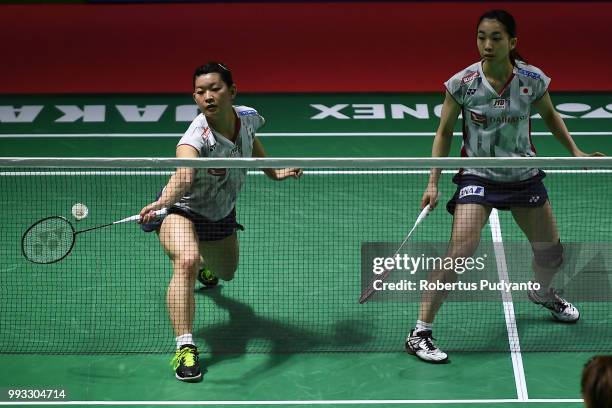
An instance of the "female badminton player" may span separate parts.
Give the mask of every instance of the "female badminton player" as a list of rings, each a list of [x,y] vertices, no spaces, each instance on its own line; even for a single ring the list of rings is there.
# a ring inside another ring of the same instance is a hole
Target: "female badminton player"
[[[202,376],[197,349],[192,335],[195,310],[194,289],[197,274],[204,262],[204,271],[210,271],[217,278],[228,281],[233,279],[239,260],[239,247],[236,231],[243,228],[237,223],[235,206],[238,194],[245,181],[247,169],[203,169],[181,168],[174,173],[156,201],[144,207],[140,213],[145,228],[154,218],[154,211],[163,208],[168,208],[168,214],[159,227],[159,239],[173,266],[173,273],[167,292],[167,307],[176,338],[177,351],[174,360],[175,378],[184,381],[199,381]],[[201,112],[193,121],[179,142],[176,151],[176,157],[181,158],[214,157],[219,158],[242,157],[264,157],[265,153],[261,143],[254,134],[264,123],[264,118],[253,108],[232,105],[237,92],[230,70],[221,63],[211,62],[196,69],[193,78],[193,97]],[[265,174],[273,180],[282,180],[290,177],[299,178],[303,170],[296,168],[264,169]]]
[[[576,146],[563,121],[553,106],[548,91],[550,79],[539,69],[526,63],[516,50],[517,42],[515,19],[504,10],[493,10],[481,15],[477,25],[477,45],[481,60],[458,72],[445,83],[446,93],[439,126],[433,143],[432,157],[448,157],[455,123],[459,113],[463,111],[464,133],[462,155],[469,157],[535,157],[535,150],[530,138],[531,106],[535,108],[556,139],[574,156],[601,156],[601,153],[586,154]],[[479,244],[481,230],[493,208],[511,211],[514,219],[531,244],[534,255],[532,265],[540,290],[529,291],[528,296],[531,301],[548,309],[557,320],[563,322],[576,322],[580,315],[576,307],[559,295],[551,285],[553,277],[563,262],[563,250],[552,209],[542,180],[545,174],[538,169],[528,168],[488,169],[464,169],[452,178],[457,185],[457,191],[447,205],[447,210],[454,215],[451,236],[446,257],[471,257]],[[427,362],[438,363],[446,362],[449,357],[434,344],[432,334],[434,319],[446,295],[446,291],[425,291],[422,296],[417,323],[406,339],[405,345],[407,352]],[[441,170],[433,168],[420,205],[435,207]],[[429,277],[430,282],[455,282],[458,275],[451,269],[433,271]]]

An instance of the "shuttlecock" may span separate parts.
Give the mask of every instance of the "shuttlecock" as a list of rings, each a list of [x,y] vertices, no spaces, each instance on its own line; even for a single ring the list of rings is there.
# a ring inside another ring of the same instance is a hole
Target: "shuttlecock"
[[[87,206],[81,203],[77,203],[72,206],[71,213],[72,211],[72,216],[78,221],[79,221],[87,217],[89,211]]]

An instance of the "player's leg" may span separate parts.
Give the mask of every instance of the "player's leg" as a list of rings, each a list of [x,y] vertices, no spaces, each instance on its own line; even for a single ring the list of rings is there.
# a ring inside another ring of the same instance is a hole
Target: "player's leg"
[[[216,277],[222,280],[228,281],[232,280],[239,264],[239,243],[236,232],[220,240],[200,241],[199,249],[207,269]]]
[[[574,322],[578,320],[580,315],[578,310],[570,303],[561,297],[551,286],[552,281],[563,262],[563,247],[560,241],[558,230],[550,202],[547,200],[541,207],[515,207],[511,209],[513,217],[530,242],[534,255],[532,266],[535,276],[535,282],[540,284],[540,291],[529,291],[529,297],[533,302],[541,305],[550,310],[552,315],[557,319],[564,322]]]
[[[175,358],[175,369],[177,378],[184,381],[198,381],[202,376],[199,365],[198,354],[192,336],[195,307],[194,290],[196,275],[200,262],[200,257],[198,245],[198,239],[193,224],[189,219],[177,214],[169,214],[161,226],[159,233],[160,241],[165,251],[172,261],[173,269],[173,274],[169,284],[166,298],[168,311],[177,341],[177,350]]]
[[[447,291],[441,290],[429,290],[423,292],[419,309],[418,320],[416,326],[411,332],[406,341],[406,351],[428,362],[438,363],[447,361],[447,355],[435,346],[433,342],[432,331],[434,319],[444,300],[447,295]],[[491,211],[489,207],[477,204],[458,204],[455,209],[451,237],[445,258],[471,257],[479,245],[481,231]],[[456,282],[457,274],[451,269],[432,270],[428,277],[429,283],[438,281],[443,283]]]
[[[236,218],[236,211],[234,207],[229,214],[220,220],[211,222],[201,217],[197,217],[196,228],[200,243],[200,251],[202,258],[202,264],[197,276],[198,279],[204,286],[209,288],[217,285],[219,279],[228,281],[233,279],[234,274],[238,266],[239,256],[239,246],[236,231],[241,230],[245,230],[243,226],[237,223]]]
[[[530,243],[534,254],[534,258],[532,265],[535,275],[536,281],[544,287],[549,287],[555,274],[562,262],[562,250],[559,241],[559,235],[552,209],[549,201],[546,201],[544,205],[540,207],[531,208],[525,207],[514,207],[510,210],[516,222],[526,236]]]
[[[481,231],[489,216],[491,209],[482,205],[474,204],[461,204],[456,206],[453,222],[451,237],[445,257],[455,258],[460,257],[471,257],[479,245]],[[426,291],[422,293],[422,299],[419,311],[419,320],[429,323],[433,323],[435,316],[447,294],[447,291]],[[457,280],[457,274],[451,269],[433,270],[428,277],[428,281],[453,282]]]

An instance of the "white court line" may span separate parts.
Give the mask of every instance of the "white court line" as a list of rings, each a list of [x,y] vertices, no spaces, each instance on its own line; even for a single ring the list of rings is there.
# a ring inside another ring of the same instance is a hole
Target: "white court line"
[[[110,171],[90,171],[86,169],[82,171],[64,171],[60,170],[56,171],[51,170],[47,171],[0,171],[0,176],[14,177],[23,176],[133,176],[160,175],[172,175],[173,171],[132,171],[128,170]],[[304,174],[315,175],[365,175],[388,174],[394,175],[425,174],[429,174],[430,170],[393,170],[381,169],[379,170],[304,170]],[[544,171],[549,174],[612,174],[612,169],[572,169],[558,170],[553,169]],[[260,176],[265,175],[262,171],[256,170],[248,170],[248,176]],[[458,170],[443,170],[442,174],[455,174]]]
[[[379,405],[410,404],[414,405],[421,404],[500,404],[505,403],[509,404],[520,403],[548,403],[552,404],[567,403],[583,403],[583,399],[530,399],[526,400],[514,399],[466,399],[464,400],[300,400],[256,401],[184,401],[102,401],[35,401],[31,400],[25,401],[20,401],[0,402],[0,405],[110,405],[114,406],[125,405],[129,406],[148,405],[221,405],[320,405],[346,405],[350,404],[359,405]]]
[[[63,133],[17,134],[13,133],[11,134],[0,134],[0,139],[5,138],[97,138],[101,137],[108,138],[163,138],[167,137],[180,138],[184,133]],[[431,137],[435,136],[435,132],[264,132],[255,134],[259,137],[338,137],[379,136],[404,137]],[[574,136],[612,136],[612,131],[578,131],[576,132],[569,132]],[[551,132],[531,132],[531,136],[552,136]],[[463,132],[454,132],[453,136],[460,136]]]
[[[518,333],[513,305],[512,294],[508,291],[501,290],[504,312],[512,362],[517,392],[517,396],[520,401],[528,401],[528,396],[527,387],[522,358]],[[500,282],[510,283],[506,259],[498,213],[497,209],[493,209],[490,214],[489,221]]]

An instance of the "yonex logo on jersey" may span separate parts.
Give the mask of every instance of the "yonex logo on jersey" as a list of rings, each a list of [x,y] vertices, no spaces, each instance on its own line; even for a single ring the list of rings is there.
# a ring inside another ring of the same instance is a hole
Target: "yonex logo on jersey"
[[[466,75],[461,79],[461,83],[464,84],[466,84],[474,80],[474,79],[479,77],[479,73],[477,71],[475,72],[471,72]]]
[[[541,78],[540,74],[530,71],[520,68],[517,69],[518,74],[531,78],[535,79],[539,79]]]
[[[504,109],[508,107],[509,105],[509,101],[510,100],[501,98],[499,99],[494,99],[493,102],[492,107],[495,109]]]
[[[529,96],[533,95],[533,91],[531,87],[529,86],[524,86],[519,88],[519,94],[525,96]]]
[[[459,194],[459,198],[462,198],[468,196],[479,196],[484,197],[485,190],[484,187],[480,186],[473,185],[469,185],[469,186],[464,187],[460,190]]]
[[[247,111],[243,111],[239,112],[239,115],[242,116],[248,116],[257,115],[257,111],[255,110],[245,110]]]
[[[473,122],[478,125],[485,127],[487,124],[487,119],[486,115],[482,115],[472,111],[470,111],[470,117],[472,121]]]

